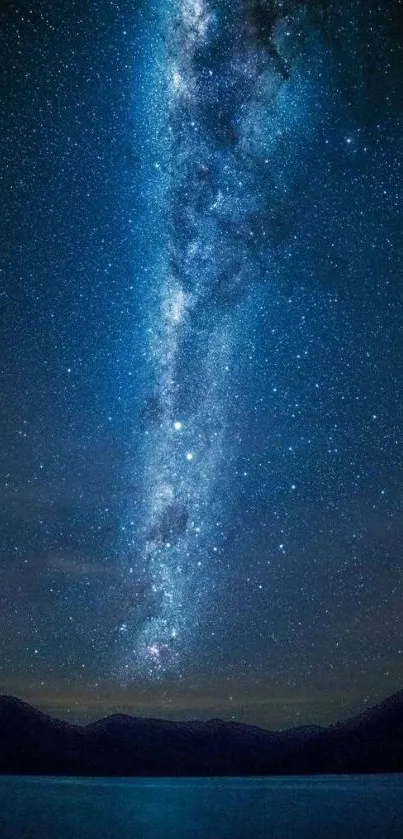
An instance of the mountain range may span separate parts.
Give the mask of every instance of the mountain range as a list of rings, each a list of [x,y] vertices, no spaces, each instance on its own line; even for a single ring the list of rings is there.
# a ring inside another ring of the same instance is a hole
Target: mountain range
[[[207,722],[193,721],[178,722],[116,714],[85,726],[72,725],[53,718],[14,697],[0,695],[0,774],[108,776],[208,776],[281,775],[403,772],[403,689],[361,714],[326,728],[318,726],[302,726],[280,731],[267,730],[251,725],[214,719]]]

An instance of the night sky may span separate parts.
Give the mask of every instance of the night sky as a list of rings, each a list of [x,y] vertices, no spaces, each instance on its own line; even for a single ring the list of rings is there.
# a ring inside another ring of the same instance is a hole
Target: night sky
[[[1,344],[0,461],[0,692],[15,694],[60,717],[84,722],[116,711],[175,718],[220,716],[276,727],[341,719],[403,687],[402,416],[403,3],[352,0],[70,0],[6,1],[1,4],[0,263]]]

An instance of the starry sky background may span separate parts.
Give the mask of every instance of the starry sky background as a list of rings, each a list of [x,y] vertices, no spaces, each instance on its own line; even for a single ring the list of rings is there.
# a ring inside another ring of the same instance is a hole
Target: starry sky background
[[[14,1],[1,4],[1,256],[0,651],[0,692],[15,694],[63,718],[85,721],[116,711],[177,718],[221,716],[276,727],[308,722],[329,723],[357,711],[403,687],[402,346],[402,11],[399,0],[380,7],[374,2],[242,2],[70,0]]]

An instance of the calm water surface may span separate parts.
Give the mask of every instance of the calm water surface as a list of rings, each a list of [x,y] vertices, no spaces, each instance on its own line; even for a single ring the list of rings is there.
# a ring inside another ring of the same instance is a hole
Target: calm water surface
[[[403,839],[403,775],[337,776],[211,779],[111,779],[0,777],[0,839],[130,839],[242,839],[376,839]]]

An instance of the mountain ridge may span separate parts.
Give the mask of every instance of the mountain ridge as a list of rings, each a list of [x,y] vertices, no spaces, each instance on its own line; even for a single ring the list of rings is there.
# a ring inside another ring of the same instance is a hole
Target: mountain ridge
[[[346,720],[327,727],[301,725],[280,731],[264,729],[257,726],[214,718],[205,722],[197,720],[179,721],[137,717],[124,714],[114,714],[84,726],[71,724],[50,716],[20,699],[8,695],[0,696],[0,774],[25,774],[154,776],[269,775],[388,772],[403,772],[403,689],[381,702]]]

